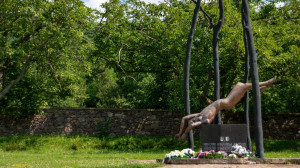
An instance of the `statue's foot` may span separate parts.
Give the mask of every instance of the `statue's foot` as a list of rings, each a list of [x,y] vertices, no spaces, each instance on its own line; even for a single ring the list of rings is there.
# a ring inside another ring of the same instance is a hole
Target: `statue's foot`
[[[183,133],[181,137],[181,140],[186,140],[187,138],[187,134]]]

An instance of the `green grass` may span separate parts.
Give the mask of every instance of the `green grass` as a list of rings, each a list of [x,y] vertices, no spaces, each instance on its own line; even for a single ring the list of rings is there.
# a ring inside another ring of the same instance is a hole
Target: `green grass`
[[[94,152],[96,153],[76,152],[50,152],[42,153],[27,151],[21,151],[17,152],[0,152],[0,167],[42,167],[44,168],[49,167],[53,168],[66,167],[123,167],[157,167],[162,165],[158,163],[130,163],[127,159],[139,159],[143,158],[152,159],[159,157],[162,158],[156,154],[146,153],[130,153],[116,152],[100,153]],[[145,155],[141,158],[140,155]]]
[[[265,157],[268,158],[300,158],[300,141],[286,140],[273,140],[265,139],[264,142]],[[252,145],[255,146],[255,144]]]
[[[147,160],[152,159],[163,158],[165,154],[170,151],[164,150],[157,150],[153,151],[153,145],[149,144],[156,139],[161,139],[162,146],[167,139],[165,138],[130,137],[111,137],[101,138],[85,136],[72,136],[68,137],[56,136],[37,136],[15,135],[16,136],[0,137],[0,167],[158,167],[162,165],[159,163],[131,163],[129,159]]]
[[[131,163],[129,159],[145,160],[163,158],[165,154],[173,150],[178,149],[180,150],[186,148],[187,142],[174,141],[172,137],[134,137],[130,136],[126,137],[109,137],[101,138],[86,136],[72,136],[68,137],[56,136],[38,136],[16,135],[14,136],[0,137],[0,167],[157,167],[162,165],[159,163]],[[264,140],[265,158],[300,158],[300,141],[274,140]],[[200,144],[200,140],[196,138],[195,145]],[[201,147],[196,145],[195,149],[199,149]],[[254,150],[255,148],[255,144],[253,144]]]

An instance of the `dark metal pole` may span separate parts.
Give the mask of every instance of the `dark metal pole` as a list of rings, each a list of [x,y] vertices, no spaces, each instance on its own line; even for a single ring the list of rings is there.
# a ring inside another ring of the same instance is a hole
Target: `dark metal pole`
[[[218,46],[219,36],[219,32],[222,26],[224,19],[224,9],[223,0],[219,0],[219,20],[217,25],[213,25],[213,52],[214,60],[213,58],[214,66],[214,100],[216,100],[220,99],[220,80],[219,63],[219,59]],[[215,124],[221,124],[222,122],[221,111],[219,111],[214,121]]]
[[[247,148],[251,150],[252,152],[252,147],[250,133],[250,129],[249,112],[249,92],[248,90],[245,94],[244,99],[244,110],[245,120],[247,127]],[[245,54],[245,70],[244,83],[248,83],[249,73],[249,56],[248,49],[247,38],[244,30],[243,34],[244,38]],[[244,22],[242,22],[243,24],[244,26]]]
[[[188,38],[186,52],[186,57],[184,65],[184,87],[185,109],[186,115],[190,115],[190,106],[189,87],[189,82],[190,70],[191,52],[193,41],[194,31],[196,26],[198,14],[199,13],[201,0],[197,0],[195,9],[194,10],[194,14],[192,20],[192,22],[189,35]],[[191,130],[189,133],[189,148],[194,149],[194,146],[193,133]]]
[[[256,152],[259,158],[264,158],[263,136],[262,122],[261,107],[261,101],[260,94],[259,81],[258,70],[257,59],[256,50],[254,45],[254,41],[252,29],[250,19],[250,14],[249,10],[248,1],[246,0],[242,0],[242,17],[245,21],[245,25],[244,28],[247,39],[248,47],[250,62],[251,75],[254,104],[254,117],[255,127],[256,147]]]

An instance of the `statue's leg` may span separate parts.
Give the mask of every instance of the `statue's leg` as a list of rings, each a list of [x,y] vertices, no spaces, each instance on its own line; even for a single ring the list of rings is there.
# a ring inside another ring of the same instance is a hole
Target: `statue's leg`
[[[269,87],[265,86],[260,86],[260,92],[262,92]]]
[[[247,91],[252,89],[252,83],[240,83],[240,82],[236,84],[236,85],[228,95],[226,98],[222,99],[220,99],[220,109],[232,109],[243,97],[246,92]],[[275,75],[275,77],[269,80],[262,82],[259,83],[261,93],[263,91],[267,88],[272,84],[274,83],[277,77]]]
[[[274,77],[266,81],[260,82],[259,81],[260,92],[262,92],[276,81],[277,77],[277,76]],[[245,84],[247,88],[247,90],[252,90],[252,83],[245,83]]]

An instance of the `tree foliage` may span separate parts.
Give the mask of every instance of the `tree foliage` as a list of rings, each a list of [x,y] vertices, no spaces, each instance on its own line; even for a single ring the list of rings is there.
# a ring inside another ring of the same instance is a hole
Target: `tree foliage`
[[[81,92],[75,89],[83,89],[81,88],[73,88],[75,83],[79,86],[82,73],[88,72],[89,64],[86,60],[88,53],[92,46],[92,43],[85,33],[93,27],[92,22],[93,16],[91,15],[92,11],[88,8],[79,0],[66,1],[62,0],[49,1],[45,0],[27,1],[19,1],[5,0],[0,3],[0,40],[0,44],[1,48],[0,55],[1,91],[2,96],[0,102],[2,107],[1,110],[5,112],[9,112],[16,108],[21,113],[16,115],[20,115],[34,112],[41,106],[50,105],[58,99],[62,99],[67,96],[77,96],[71,92]]]
[[[186,43],[195,4],[190,1],[184,1],[170,0],[160,4],[147,4],[141,1],[135,0],[122,1],[112,0],[102,5],[104,11],[96,11],[86,7],[80,0],[51,0],[19,1],[5,0],[0,2],[0,93],[21,75],[21,71],[25,69],[24,77],[12,86],[9,90],[0,100],[1,109],[3,113],[12,113],[13,109],[23,109],[19,114],[27,114],[31,111],[35,112],[40,106],[64,106],[114,108],[144,108],[183,109],[184,105],[183,86],[183,67],[185,55]],[[258,57],[259,75],[261,81],[268,79],[278,72],[283,74],[280,81],[262,94],[262,113],[279,112],[298,112],[300,90],[299,81],[299,2],[295,0],[283,1],[285,5],[278,7],[277,2],[259,1],[252,1],[250,5],[252,25]],[[224,1],[224,23],[219,34],[220,39],[219,43],[220,79],[220,91],[221,97],[225,97],[236,82],[244,80],[244,55],[243,32],[241,22],[240,1]],[[200,12],[195,31],[192,53],[193,57],[190,69],[190,100],[192,110],[201,110],[213,100],[213,82],[212,31],[209,20]],[[219,12],[217,0],[202,4],[203,9],[209,13],[216,24]],[[242,112],[243,107],[238,105],[234,110]]]

